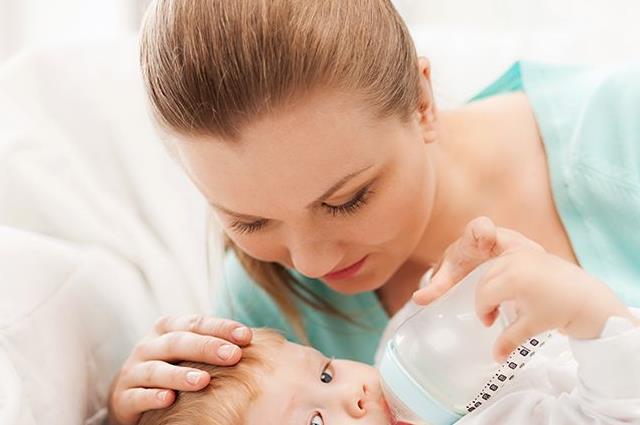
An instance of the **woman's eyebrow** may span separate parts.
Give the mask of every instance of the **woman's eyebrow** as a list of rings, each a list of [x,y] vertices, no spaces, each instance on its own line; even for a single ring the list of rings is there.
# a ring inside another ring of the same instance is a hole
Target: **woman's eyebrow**
[[[369,165],[359,170],[349,174],[344,177],[337,182],[318,198],[307,206],[308,209],[323,202],[346,184],[350,180],[373,167],[373,165]],[[263,220],[263,217],[254,216],[238,213],[216,204],[212,202],[208,202],[210,206],[226,214],[245,221],[256,221]]]
[[[230,210],[224,207],[211,202],[208,202],[209,205],[214,208],[228,215],[235,217],[235,218],[247,221],[258,221],[264,219],[261,217],[254,216],[238,213]]]
[[[348,174],[333,185],[327,191],[314,201],[307,205],[307,208],[311,208],[315,205],[319,204],[323,202],[330,197],[341,188],[349,181],[353,178],[366,171],[373,167],[373,165],[370,165],[355,172]]]

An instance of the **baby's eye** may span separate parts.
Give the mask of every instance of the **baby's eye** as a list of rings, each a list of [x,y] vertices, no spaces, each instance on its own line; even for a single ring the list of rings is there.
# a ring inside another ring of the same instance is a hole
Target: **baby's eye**
[[[317,413],[317,414],[314,415],[310,423],[310,425],[324,425],[324,423],[321,415]]]
[[[331,362],[329,362],[324,368],[321,374],[320,381],[327,384],[330,383],[333,379],[333,374],[330,370]]]

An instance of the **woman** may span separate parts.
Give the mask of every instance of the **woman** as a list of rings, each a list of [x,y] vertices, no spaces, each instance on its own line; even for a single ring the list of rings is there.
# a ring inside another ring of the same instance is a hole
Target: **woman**
[[[469,104],[451,111],[439,111],[433,101],[428,60],[417,57],[408,31],[389,0],[256,1],[157,0],[148,12],[142,35],[142,67],[155,116],[168,137],[169,147],[209,203],[223,226],[233,252],[226,260],[227,285],[217,299],[219,316],[236,319],[248,325],[282,328],[291,339],[305,339],[328,355],[370,362],[384,326],[419,287],[420,277],[435,264],[475,217],[487,216],[504,228],[488,239],[491,256],[499,254],[509,245],[509,228],[522,233],[552,253],[579,265],[606,282],[627,304],[640,301],[633,280],[640,277],[637,226],[640,203],[638,103],[640,89],[632,70],[563,68],[519,63]],[[209,376],[168,363],[188,359],[223,365],[236,363],[251,333],[236,322],[210,318],[174,318],[160,320],[153,334],[138,345],[114,382],[110,406],[114,424],[136,424],[140,412],[172,404],[175,390],[196,390],[208,384]],[[432,299],[475,264],[469,241],[480,241],[487,222],[479,219],[468,226],[464,237],[454,244],[423,301]]]

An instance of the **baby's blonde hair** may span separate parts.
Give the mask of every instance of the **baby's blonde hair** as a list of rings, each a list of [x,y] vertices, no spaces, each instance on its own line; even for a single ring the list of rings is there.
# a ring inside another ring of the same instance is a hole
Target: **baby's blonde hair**
[[[284,337],[276,331],[267,329],[254,329],[254,335],[251,344],[243,349],[243,357],[237,365],[229,367],[223,367],[191,362],[181,362],[181,366],[197,368],[209,373],[211,377],[211,381],[208,386],[197,392],[179,392],[173,405],[167,409],[147,411],[142,417],[138,425],[238,425],[245,422],[244,415],[250,403],[260,395],[256,374],[262,371],[267,371],[272,367],[269,360],[270,351],[281,346],[285,341]]]
[[[409,31],[390,0],[155,0],[147,11],[141,33],[141,62],[143,77],[156,121],[172,136],[195,138],[218,137],[233,143],[248,124],[291,104],[298,98],[321,91],[339,92],[358,99],[375,118],[398,117],[407,122],[422,101],[417,56]],[[354,321],[346,312],[342,312],[297,281],[285,268],[278,264],[262,262],[247,255],[229,242],[245,269],[271,296],[288,319],[299,337],[305,338],[303,322],[291,296],[320,311]]]

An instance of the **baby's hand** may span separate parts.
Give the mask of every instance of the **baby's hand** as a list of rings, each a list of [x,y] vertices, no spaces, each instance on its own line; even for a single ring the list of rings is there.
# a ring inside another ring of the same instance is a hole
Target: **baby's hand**
[[[527,339],[548,330],[556,329],[570,337],[578,339],[598,338],[608,318],[612,316],[626,317],[635,320],[630,312],[605,284],[587,274],[582,268],[538,249],[521,248],[505,253],[493,261],[476,288],[476,313],[486,326],[490,326],[496,319],[500,304],[509,301],[513,301],[517,317],[514,322],[504,330],[496,342],[493,355],[499,360],[503,360],[521,343]]]
[[[476,267],[490,259],[514,250],[526,248],[543,251],[541,246],[517,232],[509,229],[498,227],[487,217],[479,217],[468,223],[462,236],[448,247],[441,261],[434,269],[433,277],[426,287],[415,292],[413,298],[417,304],[425,305],[430,303],[442,295],[460,281]]]

